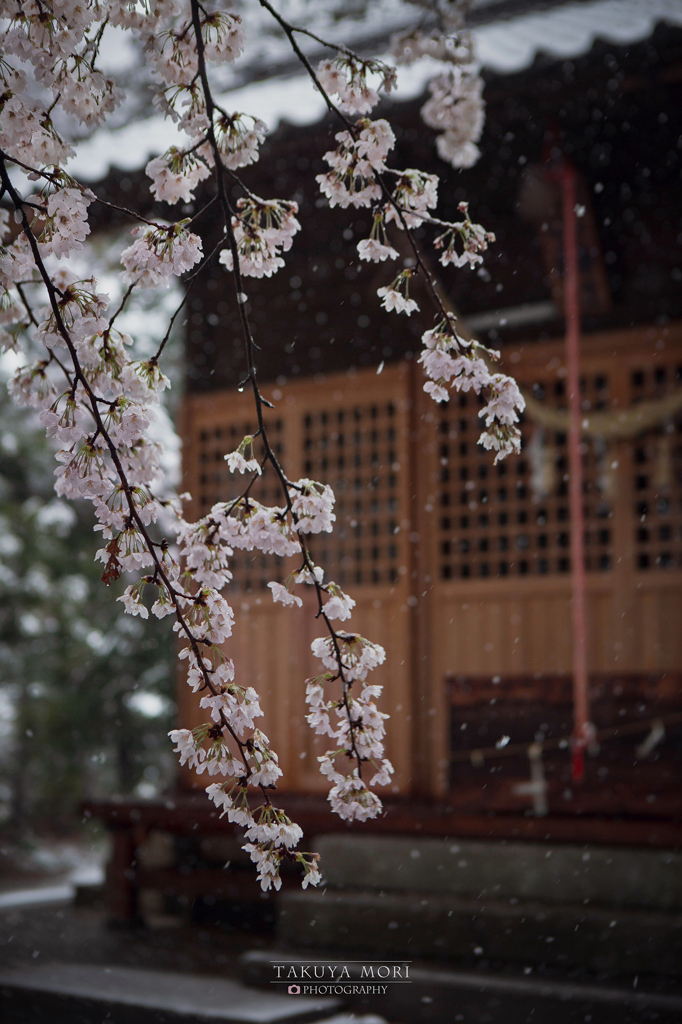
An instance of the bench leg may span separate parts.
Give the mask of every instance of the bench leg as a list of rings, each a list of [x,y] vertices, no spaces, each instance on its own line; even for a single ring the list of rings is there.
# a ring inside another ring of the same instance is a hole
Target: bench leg
[[[134,830],[130,828],[115,828],[111,830],[112,836],[112,849],[111,858],[107,870],[107,902],[109,914],[109,924],[113,927],[128,927],[139,923],[137,871],[136,872],[136,857],[137,845]]]

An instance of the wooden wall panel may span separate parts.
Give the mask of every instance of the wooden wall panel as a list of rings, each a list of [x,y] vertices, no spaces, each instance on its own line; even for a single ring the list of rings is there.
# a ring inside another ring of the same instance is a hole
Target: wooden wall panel
[[[682,664],[682,589],[675,585],[675,581],[668,580],[668,587],[653,586],[651,580],[640,581],[636,593],[635,612],[639,626],[637,633],[634,662],[637,669],[642,671],[669,670],[678,670]]]
[[[513,675],[569,672],[571,665],[570,630],[570,591],[564,582],[543,581],[544,587],[532,584],[510,588],[505,580],[505,586],[475,583],[441,588],[435,606],[432,642],[440,665],[447,661],[447,671],[473,675],[492,674]],[[611,670],[617,666],[613,650],[608,647],[612,634],[612,593],[600,580],[588,595],[588,609],[591,664],[595,671]]]

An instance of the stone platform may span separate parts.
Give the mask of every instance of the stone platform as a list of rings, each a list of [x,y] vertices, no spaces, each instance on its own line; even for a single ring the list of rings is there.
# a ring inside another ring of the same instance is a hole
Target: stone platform
[[[580,966],[590,971],[610,971],[625,974],[647,973],[682,977],[682,855],[671,851],[578,846],[369,836],[329,835],[318,839],[326,885],[315,890],[282,893],[278,921],[278,937],[285,946],[325,948],[358,952],[371,950],[378,955],[472,961],[485,957],[520,965],[548,965],[561,969]]]

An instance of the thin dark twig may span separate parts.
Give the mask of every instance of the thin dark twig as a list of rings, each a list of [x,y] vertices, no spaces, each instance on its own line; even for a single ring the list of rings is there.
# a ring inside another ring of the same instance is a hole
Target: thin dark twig
[[[223,166],[223,170],[244,192],[248,197],[255,201],[260,202],[260,197],[258,196],[249,189],[241,179],[232,169]]]
[[[299,47],[294,34],[296,30],[277,12],[267,0],[258,0],[261,4],[275,19],[283,29],[289,40],[293,50],[308,72],[316,87],[322,96],[329,110],[340,118],[349,129],[353,131],[355,126],[332,101],[319,81],[316,73],[307,57]]]
[[[142,223],[161,231],[167,230],[168,226],[152,221],[137,213],[127,208],[103,199],[93,193],[94,197],[94,201],[104,206],[122,213]]]
[[[21,283],[16,283],[15,287],[28,314],[30,322],[36,327],[39,327],[38,322],[26,297]]]
[[[110,20],[108,15],[103,21],[96,35],[89,43],[85,51],[92,49],[92,57],[90,62],[91,70],[95,71],[96,62],[99,56],[99,51],[104,32]]]
[[[186,302],[190,292],[199,274],[208,264],[217,251],[224,243],[224,239],[221,239],[214,247],[198,269],[184,279],[190,282],[181,301],[175,310],[171,317],[165,334],[156,353],[152,358],[152,362],[158,362],[169,339],[176,319]]]
[[[214,195],[203,208],[193,215],[189,222],[188,226],[191,225],[207,212],[218,200],[218,196]]]
[[[191,287],[191,283],[185,292],[181,301],[172,315],[169,322],[167,330],[155,354],[150,361],[157,364],[169,339],[176,319],[186,303]]]
[[[295,26],[285,22],[285,21],[268,2],[263,3],[263,0],[259,0],[278,21],[288,35],[290,30],[293,33],[302,34],[307,36],[326,48],[334,50],[347,56],[361,64],[368,64],[367,60],[362,58],[358,53],[352,50],[344,44],[335,43],[325,39],[310,30],[300,26]]]
[[[133,281],[129,286],[122,298],[120,303],[117,309],[111,318],[110,318],[107,330],[107,334],[109,333],[115,321],[119,315],[124,309],[127,302],[137,282]]]

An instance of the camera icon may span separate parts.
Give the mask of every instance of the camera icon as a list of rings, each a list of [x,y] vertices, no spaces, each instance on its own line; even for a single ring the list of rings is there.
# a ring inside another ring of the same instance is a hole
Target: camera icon
[[[288,994],[292,994],[296,995],[300,994],[301,990],[299,985],[289,985],[288,988]]]

